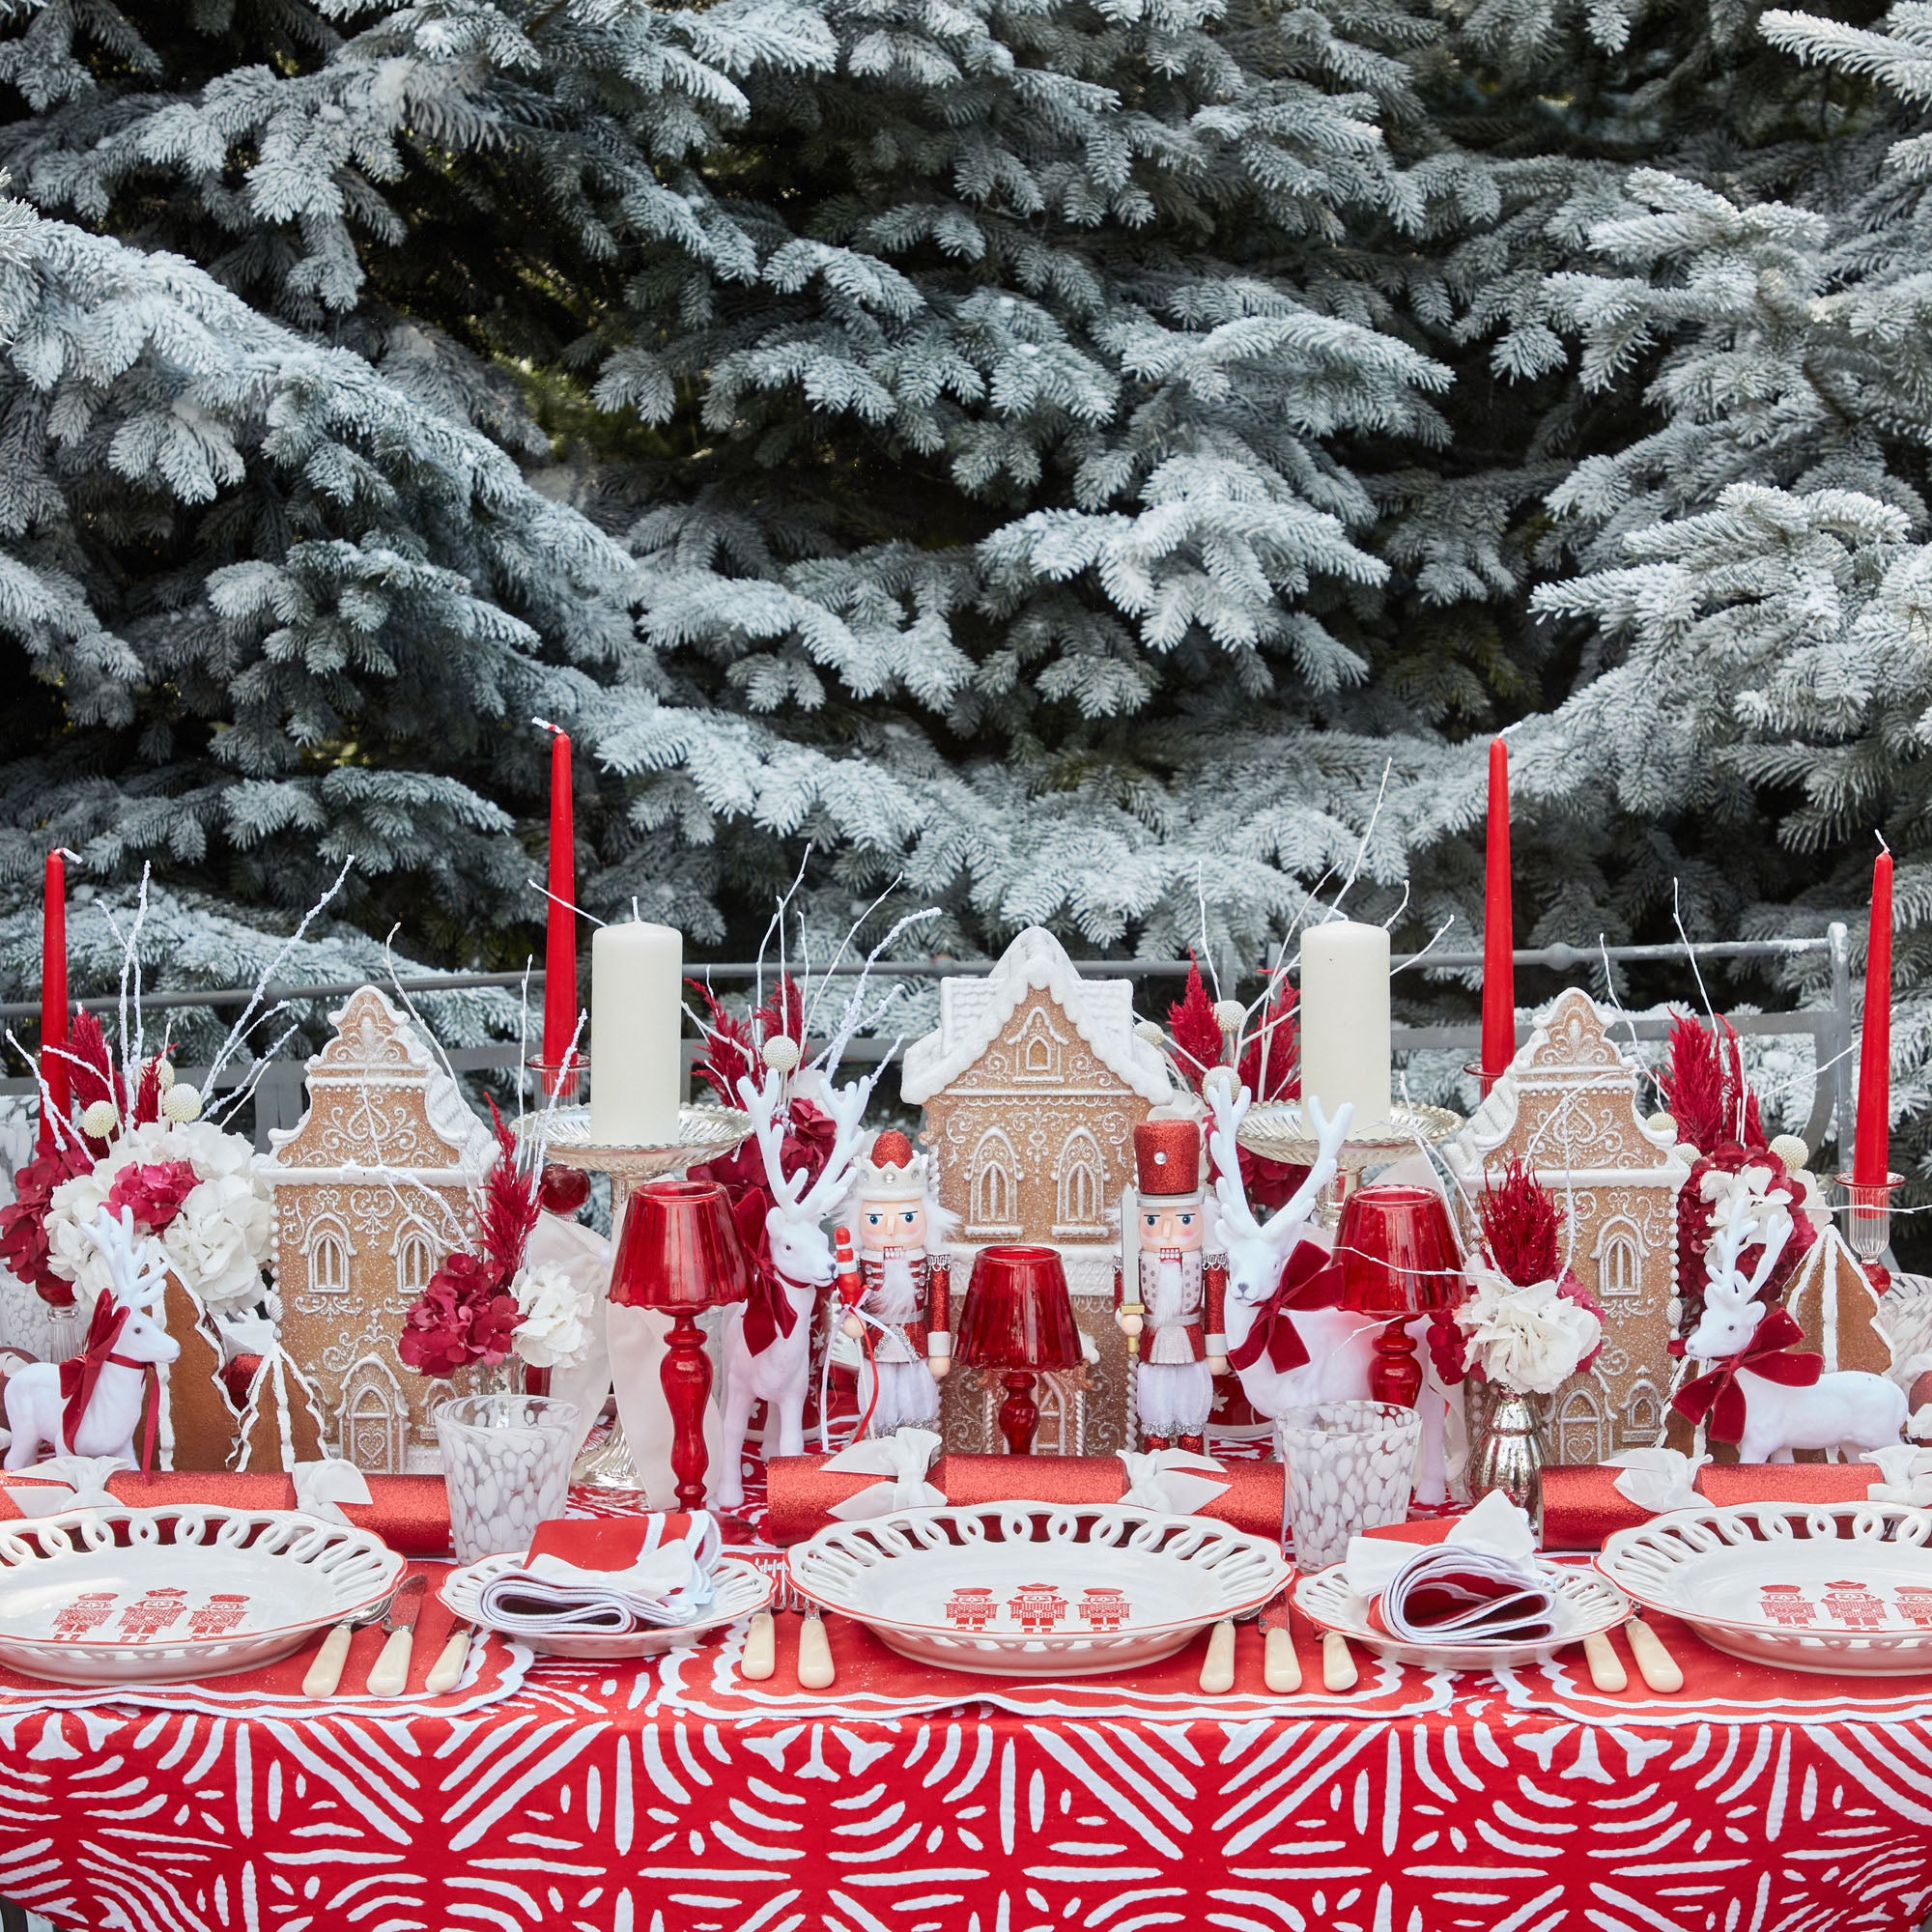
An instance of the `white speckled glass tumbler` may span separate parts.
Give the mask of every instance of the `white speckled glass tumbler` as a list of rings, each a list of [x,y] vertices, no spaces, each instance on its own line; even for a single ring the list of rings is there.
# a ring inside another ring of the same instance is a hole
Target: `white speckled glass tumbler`
[[[1287,1505],[1297,1569],[1307,1575],[1345,1558],[1350,1538],[1364,1529],[1403,1521],[1407,1514],[1421,1421],[1413,1408],[1366,1401],[1349,1401],[1288,1410],[1279,1419],[1280,1453],[1286,1465]]]
[[[576,1405],[553,1398],[510,1393],[459,1398],[440,1405],[435,1413],[448,1495],[455,1560],[466,1565],[491,1554],[526,1551],[539,1522],[564,1514],[579,1414]]]

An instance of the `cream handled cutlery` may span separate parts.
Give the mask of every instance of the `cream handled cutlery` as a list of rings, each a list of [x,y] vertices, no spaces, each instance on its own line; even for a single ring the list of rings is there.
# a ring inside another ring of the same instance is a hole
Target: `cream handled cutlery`
[[[425,1679],[424,1689],[425,1694],[440,1695],[456,1689],[462,1678],[473,1627],[466,1622],[459,1622],[452,1630],[441,1651]]]
[[[420,1573],[407,1577],[398,1588],[381,1621],[383,1629],[389,1633],[384,1648],[370,1670],[366,1688],[370,1695],[388,1697],[400,1696],[407,1689],[415,1625],[422,1606],[427,1580]]]
[[[315,1699],[326,1699],[333,1696],[338,1689],[354,1634],[354,1627],[348,1623],[338,1623],[327,1633],[311,1663],[302,1685],[303,1695]]]

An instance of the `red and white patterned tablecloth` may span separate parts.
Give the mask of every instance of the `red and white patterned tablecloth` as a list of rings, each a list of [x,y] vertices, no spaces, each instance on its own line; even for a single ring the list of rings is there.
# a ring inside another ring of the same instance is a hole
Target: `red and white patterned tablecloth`
[[[1599,1699],[1563,1664],[1500,1680],[1364,1673],[1370,1695],[1215,1702],[1183,1694],[1199,1653],[1176,1662],[1156,1709],[1128,1714],[1086,1693],[1056,1715],[980,1700],[914,1717],[784,1707],[753,1718],[726,1716],[732,1674],[703,1650],[663,1666],[538,1666],[516,1693],[481,1712],[386,1717],[375,1706],[319,1718],[93,1709],[0,1710],[0,1897],[94,1932],[1035,1932],[1213,1926],[1246,1932],[1907,1932],[1932,1910],[1932,1682],[1885,1679],[1864,1687],[1784,1679],[1796,1701],[1662,1621],[1692,1678],[1682,1698]],[[846,1667],[828,1706],[863,1686],[859,1632],[833,1627]],[[1242,1631],[1238,1691],[1252,1691],[1261,1640]]]

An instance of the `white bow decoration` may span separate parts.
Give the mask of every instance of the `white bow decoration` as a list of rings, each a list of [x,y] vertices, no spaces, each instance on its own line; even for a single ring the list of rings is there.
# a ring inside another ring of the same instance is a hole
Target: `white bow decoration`
[[[1899,1443],[1865,1452],[1859,1460],[1877,1466],[1883,1479],[1868,1486],[1866,1495],[1868,1501],[1923,1507],[1932,1506],[1932,1452],[1908,1443]]]
[[[828,1514],[841,1520],[863,1520],[907,1509],[943,1507],[948,1500],[944,1492],[924,1479],[943,1442],[938,1433],[907,1428],[889,1435],[858,1441],[830,1457],[822,1466],[830,1472],[877,1475],[886,1478],[833,1506]]]
[[[64,1455],[49,1458],[17,1473],[33,1480],[8,1490],[9,1496],[22,1517],[42,1518],[83,1507],[120,1507],[119,1500],[107,1490],[107,1480],[115,1473],[135,1466],[118,1456],[91,1457]]]
[[[1624,1451],[1606,1460],[1623,1470],[1613,1483],[1614,1490],[1626,1499],[1655,1514],[1698,1506],[1705,1500],[1694,1489],[1696,1474],[1714,1459],[1708,1454],[1693,1459],[1683,1452],[1660,1445]]]
[[[347,1525],[349,1521],[340,1505],[347,1503],[366,1505],[373,1501],[364,1474],[355,1464],[339,1458],[327,1458],[314,1462],[296,1463],[290,1472],[295,1490],[295,1506],[299,1513]]]
[[[1202,1454],[1171,1448],[1151,1452],[1117,1451],[1124,1466],[1127,1487],[1120,1501],[1169,1515],[1193,1516],[1231,1486],[1220,1463]]]

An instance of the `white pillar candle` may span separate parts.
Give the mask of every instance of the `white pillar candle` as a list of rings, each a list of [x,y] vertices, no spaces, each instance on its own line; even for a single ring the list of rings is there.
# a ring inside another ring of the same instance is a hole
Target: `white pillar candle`
[[[1388,933],[1381,926],[1337,921],[1310,928],[1302,937],[1299,1014],[1301,1094],[1317,1100],[1329,1120],[1344,1102],[1353,1103],[1356,1128],[1389,1118],[1391,1110],[1391,1051]]]
[[[677,1143],[682,1075],[682,934],[671,927],[638,922],[604,925],[593,936],[591,966],[591,1138],[601,1146],[668,1146]]]

